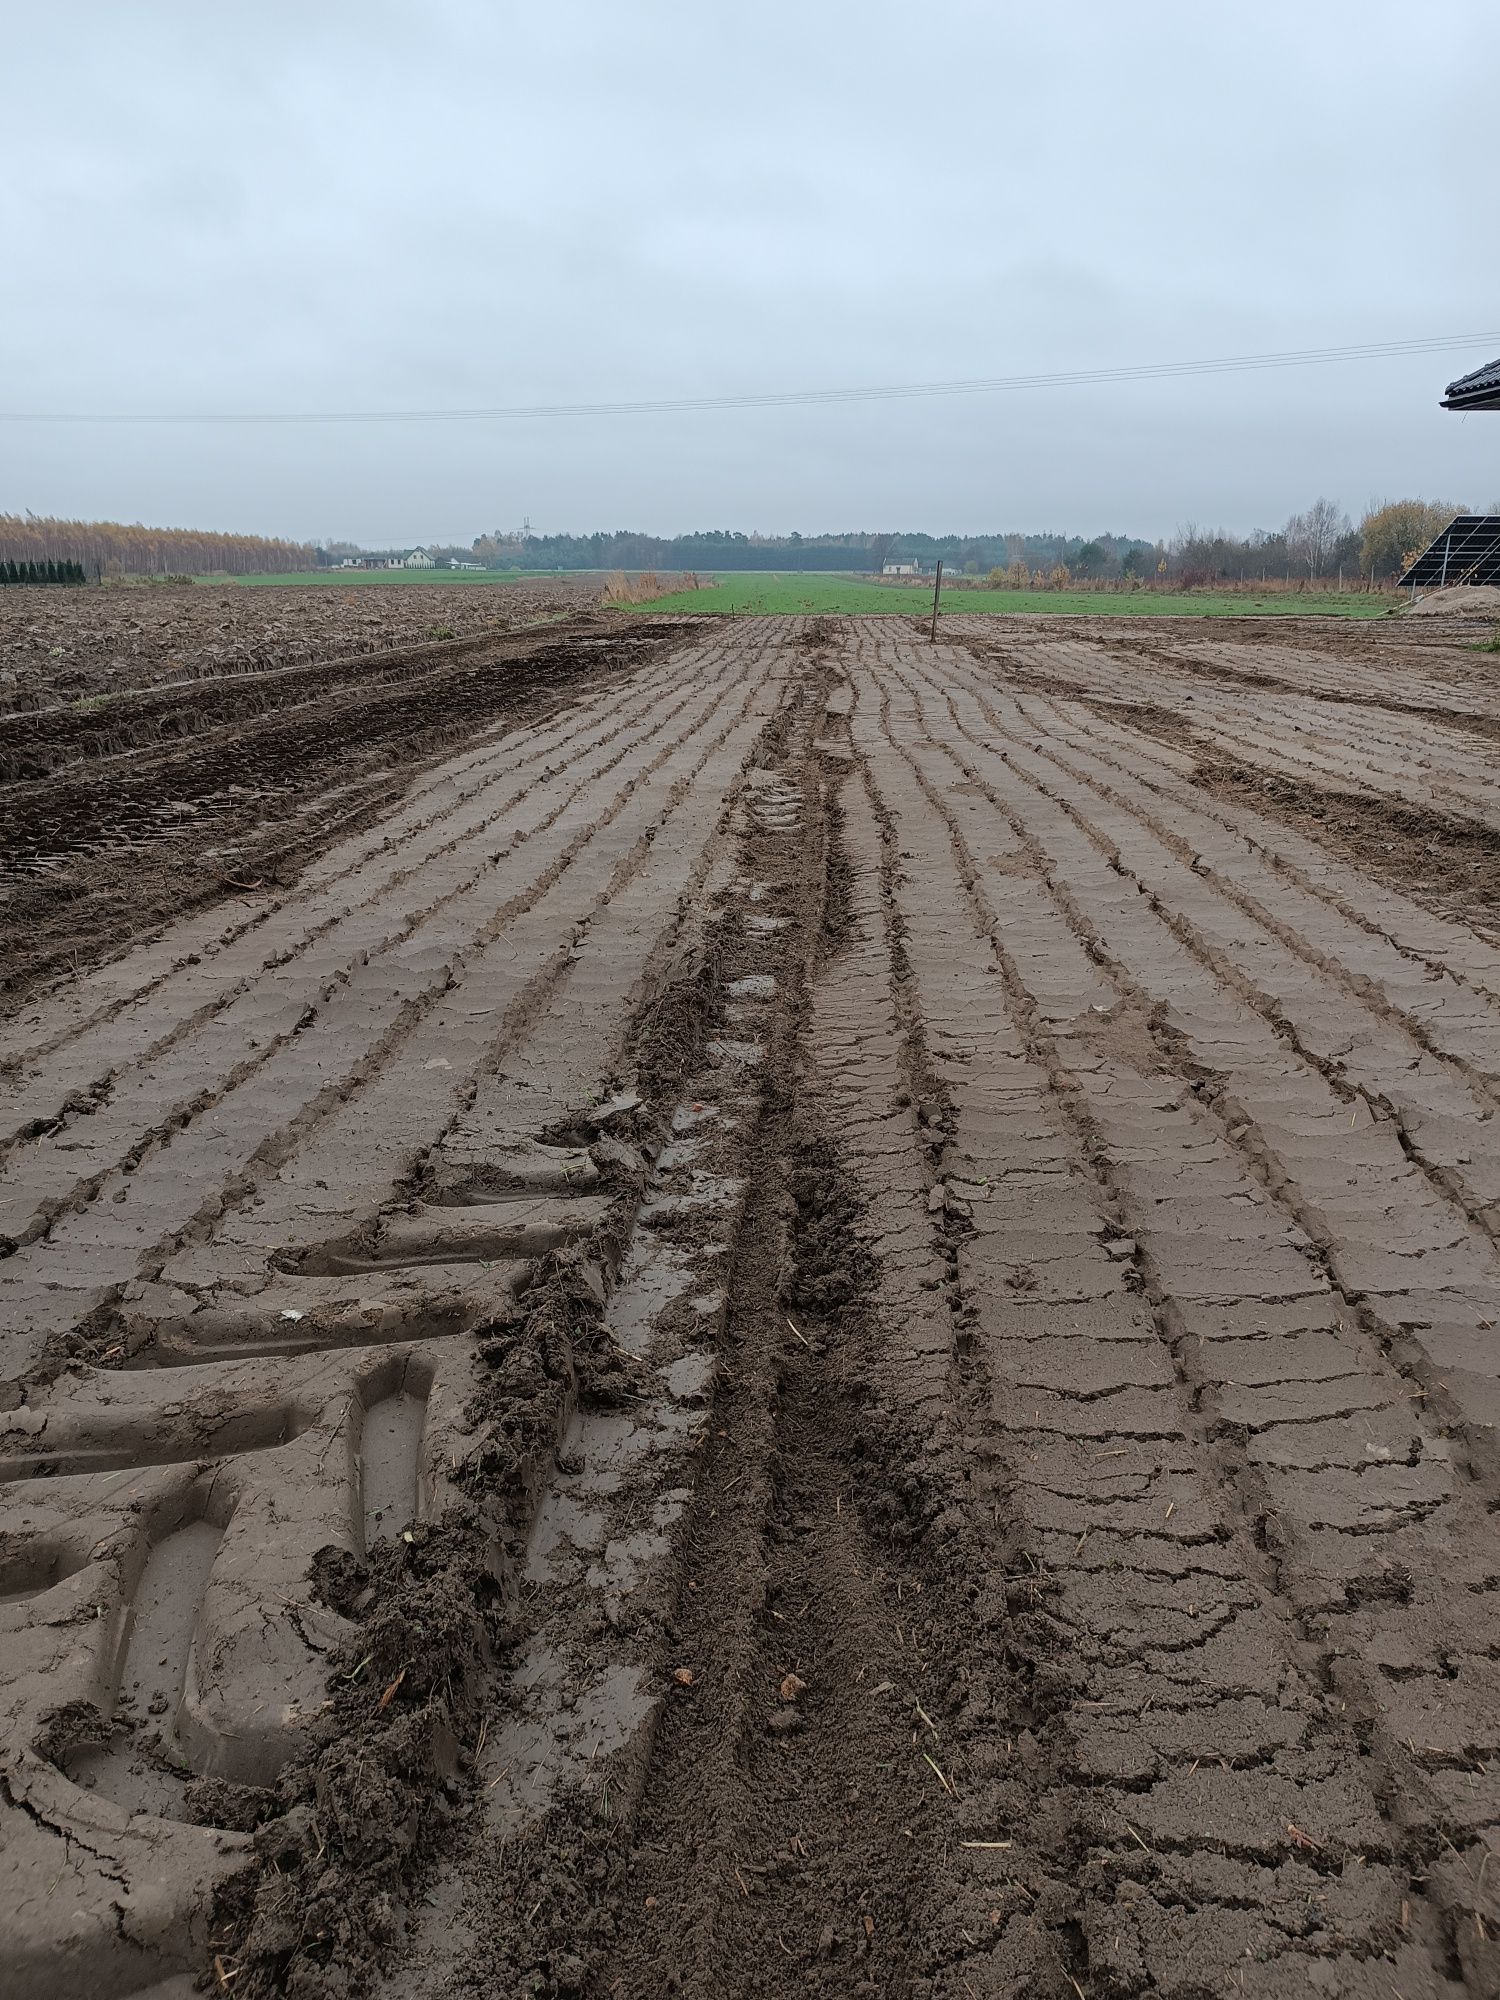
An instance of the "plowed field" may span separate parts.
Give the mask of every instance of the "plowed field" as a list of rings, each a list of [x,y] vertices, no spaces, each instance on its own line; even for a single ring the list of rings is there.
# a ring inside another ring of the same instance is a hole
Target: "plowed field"
[[[546,577],[476,588],[450,583],[387,582],[368,575],[353,583],[325,582],[313,589],[298,585],[135,584],[92,589],[8,588],[0,592],[0,713],[114,700],[123,692],[247,672],[254,673],[421,644],[447,632],[451,637],[494,632],[597,605],[604,596],[603,579]]]
[[[946,620],[940,639],[889,619],[605,620],[298,670],[296,687],[246,673],[142,694],[130,735],[18,717],[1,796],[12,1003],[0,1026],[0,1990],[21,2000],[512,1996],[1293,1996],[1433,2000],[1500,1992],[1500,1445],[1500,691],[1471,652],[1367,631]]]

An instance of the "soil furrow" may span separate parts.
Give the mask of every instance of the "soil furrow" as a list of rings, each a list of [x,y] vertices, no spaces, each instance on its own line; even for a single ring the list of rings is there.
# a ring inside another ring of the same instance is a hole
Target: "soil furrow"
[[[612,877],[635,866],[696,768],[733,725],[710,710],[676,741],[654,742],[626,781],[596,800],[583,790],[552,819],[547,835],[520,845],[521,877],[516,884],[497,874],[417,929],[388,968],[377,958],[358,964],[331,1004],[209,1109],[214,1115],[161,1134],[111,1199],[107,1192],[115,1167],[81,1187],[87,1201],[52,1216],[36,1243],[0,1265],[14,1353],[27,1341],[33,1361],[42,1327],[82,1322],[131,1277],[152,1277],[174,1250],[210,1225],[215,1240],[235,1241],[227,1220],[253,1203],[255,1254],[281,1250],[292,1231],[316,1241],[321,1215],[356,1216],[390,1181],[390,1153],[416,1154],[422,1128],[435,1140],[441,1130],[442,1103],[461,1088],[481,1050],[512,1031],[534,979],[540,997],[569,962],[569,934],[609,892]],[[307,1137],[330,1121],[314,1150]],[[753,683],[729,699],[748,703]],[[701,751],[694,739],[712,731]]]
[[[654,713],[659,691],[645,691],[636,681],[566,706],[558,722],[520,730],[510,741],[453,761],[411,788],[402,810],[374,840],[356,839],[304,875],[296,896],[272,900],[216,950],[214,939],[190,935],[171,942],[169,968],[141,992],[111,997],[92,1010],[84,991],[67,996],[78,1023],[61,1042],[11,1045],[6,1051],[22,1081],[16,1116],[42,1121],[55,1114],[55,1102],[78,1090],[94,1094],[126,1063],[156,1056],[182,1033],[239,998],[256,975],[281,971],[314,945],[325,945],[330,930],[381,904],[455,853],[467,870],[455,874],[455,888],[465,887],[495,856],[476,846],[565,760],[571,774],[584,757],[596,778],[654,727],[672,721],[692,697],[692,677],[682,674],[682,697],[674,708]],[[176,1012],[180,1019],[163,1033],[160,1021]]]
[[[1424,1050],[1459,1069],[1469,1083],[1492,1098],[1500,1085],[1500,1007],[1476,992],[1471,998],[1450,980],[1434,995],[1430,978],[1416,979],[1411,961],[1371,924],[1357,925],[1261,858],[1240,833],[1190,805],[1176,806],[1102,756],[1055,711],[1049,718],[1054,741],[1036,744],[1036,754],[1139,820],[1183,862],[1309,965],[1343,984],[1359,1002],[1388,1012]],[[1036,713],[1023,701],[1017,703],[1017,717],[1035,727]]]
[[[1137,1071],[1104,1022],[1090,1029],[1086,990],[1047,1015],[1033,996],[1040,950],[1066,957],[1067,933],[1033,939],[1011,892],[1021,877],[987,869],[949,812],[933,865],[953,841],[952,867],[968,878],[980,923],[1031,1047],[1012,1030],[978,1027],[988,1009],[961,1003],[952,1069],[959,1125],[948,1185],[971,1209],[976,1233],[960,1256],[960,1272],[998,1377],[997,1418],[1022,1441],[1008,1450],[1012,1488],[1046,1506],[1041,1528],[1006,1560],[1007,1573],[1035,1577],[1049,1626],[1060,1616],[1079,1644],[1105,1611],[1112,1649],[1125,1637],[1126,1575],[1140,1573],[1153,1629],[1140,1628],[1145,1660],[1182,1694],[1197,1682],[1206,1711],[1214,1709],[1216,1680],[1231,1667],[1220,1698],[1288,1710],[1286,1678],[1299,1654],[1291,1603],[1274,1613],[1265,1595],[1271,1576],[1250,1532],[1249,1510],[1225,1480],[1192,1384],[1176,1360],[1177,1337],[1156,1305],[1143,1321],[1127,1282],[1140,1254],[1102,1163],[1092,1115],[1105,1105],[1126,1124],[1135,1158],[1160,1149],[1169,1187],[1174,1157],[1189,1169],[1204,1201],[1213,1182],[1201,1139],[1173,1137],[1170,1121],[1153,1149],[1136,1122],[1162,1092],[1149,1065]],[[1306,1717],[1290,1735],[1264,1735],[1264,1716],[1227,1767],[1248,1774],[1231,1786],[1216,1758],[1237,1739],[1198,1729],[1139,1752],[1131,1793],[1112,1809],[1093,1789],[1120,1775],[1118,1729],[1104,1721],[1115,1703],[1104,1653],[1096,1686],[1078,1689],[1084,1708],[1098,1703],[1102,1721],[1070,1716],[1066,1762],[1092,1782],[1090,1796],[1073,1807],[1090,1843],[1114,1854],[1099,1886],[1116,1911],[1104,1921],[1084,1913],[1083,1929],[1094,1935],[1122,1922],[1110,1877],[1139,1867],[1128,1859],[1140,1836],[1156,1833],[1170,1851],[1191,1852],[1174,1829],[1186,1798],[1217,1790],[1219,1811],[1245,1828],[1228,1850],[1267,1859],[1277,1850],[1294,1877],[1303,1852],[1281,1827],[1273,1844],[1250,1830],[1283,1810],[1288,1824],[1304,1828],[1333,1807],[1324,1773],[1339,1761],[1321,1720],[1328,1713],[1316,1671],[1290,1707]],[[1379,1801],[1367,1793],[1363,1815],[1346,1796],[1334,1816],[1363,1826],[1362,1849],[1400,1861],[1400,1831],[1378,1838]],[[1098,1411],[1083,1422],[1071,1388],[1096,1382],[1102,1368],[1130,1392],[1127,1408]],[[903,855],[913,849],[918,800],[935,810],[939,797],[919,775],[925,735],[910,741],[913,791],[900,815]],[[1245,1198],[1236,1176],[1225,1185],[1221,1215],[1184,1217],[1188,1235],[1215,1242]],[[906,921],[931,933],[928,957],[937,958],[945,935],[922,913],[941,906],[934,883],[913,881]],[[1263,1315],[1264,1261],[1284,1231],[1262,1225],[1246,1307]],[[1004,1073],[1003,1050],[1017,1073],[999,1101],[1023,1110],[1014,1137],[994,1122],[995,1082]],[[1143,1903],[1110,1947],[1141,1954],[1152,1911]],[[1317,1278],[1290,1247],[1290,1304],[1317,1292]],[[1223,1318],[1228,1276],[1221,1262],[1193,1330],[1205,1337],[1205,1308]],[[1075,1337],[1027,1338],[1026,1319],[1056,1325],[1060,1308],[1074,1319]],[[1282,1669],[1245,1674],[1250,1662],[1280,1653]],[[1386,1891],[1389,1910],[1412,1883],[1398,1874]],[[1236,1635],[1226,1655],[1214,1626],[1226,1617]],[[1062,1170],[1062,1185],[1043,1186],[1045,1161]],[[1163,1658],[1161,1644],[1177,1626],[1180,1649]],[[979,960],[969,974],[983,992],[989,967]],[[1058,1035],[1079,1041],[1078,1057],[1064,1057]],[[1210,1743],[1215,1744],[1215,1780],[1202,1777]],[[1123,1965],[1090,1965],[1095,1975],[1122,1976]],[[1255,1243],[1258,1235],[1241,1216],[1238,1235]],[[966,1134],[964,1111],[973,1104],[974,1138]],[[1007,902],[989,903],[991,886],[1007,891]],[[1259,1640],[1252,1635],[1270,1611],[1271,1626]],[[1111,1133],[1105,1142],[1114,1157],[1122,1139]],[[1115,1585],[1096,1605],[1102,1577]],[[930,1031],[936,1001],[923,998]],[[1083,959],[1071,981],[1091,978]],[[1013,1176],[1020,1184],[1008,1199],[1004,1183]],[[1160,1215],[1163,1191],[1147,1198]],[[1321,1945],[1338,1949],[1337,1929]]]
[[[1488,1019],[1500,997],[1500,953],[1486,946],[1466,927],[1443,919],[1339,863],[1329,851],[1265,815],[1244,791],[1220,797],[1200,767],[1194,779],[1186,780],[1150,737],[1121,731],[1114,716],[1104,715],[1108,730],[1100,729],[1100,717],[1083,705],[1041,697],[1040,732],[1083,752],[1099,766],[1120,774],[1155,799],[1190,814],[1193,822],[1229,835],[1231,854],[1242,853],[1305,899],[1306,929],[1315,935],[1331,924],[1335,938],[1357,933],[1449,985],[1472,991]],[[1379,855],[1366,848],[1365,859],[1373,867]],[[1400,971],[1392,971],[1393,985],[1401,986]],[[1038,713],[1034,698],[1028,713]]]
[[[1451,1353],[1449,1328],[1480,1335],[1494,1284],[1494,1247],[1409,1160],[1390,1122],[1340,1098],[1316,1069],[1290,1059],[1283,1039],[1263,1018],[1237,1003],[1179,943],[1172,929],[1062,810],[1018,775],[1004,758],[974,747],[974,761],[961,760],[966,777],[1003,806],[1010,829],[1094,958],[1112,967],[1125,992],[1138,995],[1154,1029],[1201,1088],[1208,1086],[1238,1144],[1259,1154],[1259,1169],[1291,1203],[1300,1225],[1327,1250],[1348,1297],[1383,1320],[1392,1350],[1416,1351],[1420,1388],[1452,1413],[1476,1459],[1493,1473],[1489,1405],[1493,1376],[1482,1362],[1463,1373],[1443,1365]]]
[[[957,729],[978,748],[999,740],[1007,764],[1066,814],[1124,879],[1136,883],[1149,906],[1215,977],[1246,1001],[1349,1103],[1361,1097],[1378,1116],[1394,1119],[1405,1151],[1440,1192],[1489,1235],[1495,1233],[1495,1202],[1500,1193],[1500,1150],[1488,1135],[1497,1100],[1488,1075],[1467,1061],[1451,1059],[1395,1008],[1357,987],[1341,965],[1269,919],[1250,899],[1232,895],[1186,841],[1177,845],[1133,810],[1069,769],[1051,752],[1032,752],[990,702],[978,698],[983,730],[964,720],[951,694],[947,701]],[[1477,1054],[1486,1053],[1483,1033],[1470,1037]]]
[[[0,965],[0,983],[19,993],[66,964],[76,971],[101,956],[110,939],[290,871],[361,820],[368,821],[400,795],[390,767],[428,763],[458,735],[551,696],[557,686],[594,669],[635,663],[681,642],[681,628],[634,628],[594,648],[534,637],[498,675],[468,660],[436,671],[424,681],[367,698],[357,684],[325,704],[288,715],[275,708],[248,719],[217,744],[191,741],[157,759],[130,759],[127,772],[107,777],[82,764],[70,775],[0,792],[0,823],[10,866],[51,857],[39,877],[15,876],[4,901],[11,950]]]
[[[168,1033],[123,1080],[108,1074],[85,1082],[72,1064],[37,1078],[39,1089],[21,1095],[20,1108],[36,1116],[45,1102],[53,1110],[18,1162],[0,1168],[0,1225],[19,1243],[37,1230],[23,1220],[22,1201],[49,1213],[72,1186],[126,1157],[122,1143],[137,1145],[166,1130],[179,1129],[212,1105],[316,1018],[317,1009],[356,974],[366,975],[387,955],[421,950],[423,934],[445,912],[511,871],[519,877],[546,865],[544,837],[569,805],[601,783],[641,744],[669,737],[680,716],[706,713],[715,692],[712,680],[707,693],[657,712],[643,729],[570,766],[565,783],[541,788],[525,782],[503,802],[507,820],[500,846],[463,845],[446,872],[439,857],[414,858],[397,885],[407,893],[375,899],[322,927],[311,950],[276,952],[268,981],[244,986],[224,1013],[206,1005],[176,1031]],[[162,1002],[157,995],[139,1019],[146,1033]],[[187,1079],[195,1086],[192,1100],[177,1097]],[[273,941],[262,937],[258,949],[264,953]],[[81,1118],[68,1116],[70,1098]],[[505,907],[519,908],[515,891]]]
[[[1500,1498],[1500,951],[1420,885],[1417,784],[1479,823],[1498,795],[1478,749],[1500,713],[1483,675],[1440,635],[1016,622],[981,627],[956,612],[935,644],[907,619],[691,621],[578,636],[490,638],[211,686],[196,714],[191,684],[14,724],[58,770],[11,794],[77,798],[77,837],[128,840],[163,777],[193,811],[289,785],[280,828],[231,803],[222,872],[306,838],[285,873],[208,906],[182,830],[115,851],[33,954],[113,909],[74,978],[15,1007],[0,1036],[12,1096],[0,1164],[0,1335],[14,1381],[0,1418],[0,1986],[26,2000],[75,1991],[184,2000],[198,1984],[248,2000],[639,2000],[767,1996],[1435,2000],[1500,1993],[1500,1562],[1492,1528]],[[1279,814],[1277,769],[1415,829],[1390,862]],[[288,738],[312,716],[349,734],[290,767]],[[1251,779],[1224,785],[1191,746],[1233,741]]]

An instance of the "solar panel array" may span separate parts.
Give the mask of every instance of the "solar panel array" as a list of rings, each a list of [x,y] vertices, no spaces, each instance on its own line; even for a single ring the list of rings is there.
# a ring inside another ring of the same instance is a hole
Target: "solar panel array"
[[[1500,515],[1460,515],[1410,564],[1399,582],[1431,588],[1459,585],[1500,585]]]

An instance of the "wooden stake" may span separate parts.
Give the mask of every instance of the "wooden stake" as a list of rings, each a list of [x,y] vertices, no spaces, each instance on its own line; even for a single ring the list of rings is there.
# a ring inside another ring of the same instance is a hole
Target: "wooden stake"
[[[942,559],[938,559],[936,572],[930,634],[930,642],[935,643],[936,639],[938,608],[941,588],[943,564]]]

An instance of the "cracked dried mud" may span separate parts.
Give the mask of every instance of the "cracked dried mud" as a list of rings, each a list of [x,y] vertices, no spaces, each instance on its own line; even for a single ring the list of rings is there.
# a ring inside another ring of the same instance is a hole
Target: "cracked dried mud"
[[[0,1990],[21,2000],[690,1996],[1292,1996],[1433,2000],[1500,1993],[1500,1542],[1500,1179],[1499,690],[1443,631],[948,618],[937,645],[906,619],[619,620],[583,612],[557,626],[151,691],[123,717],[14,717],[5,825],[9,1008],[0,1025]]]

